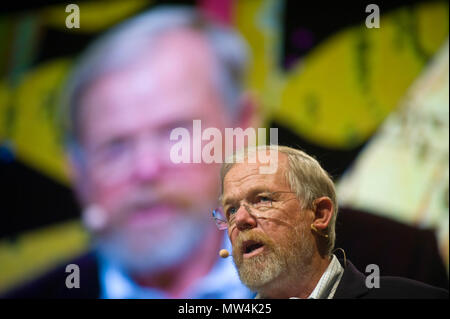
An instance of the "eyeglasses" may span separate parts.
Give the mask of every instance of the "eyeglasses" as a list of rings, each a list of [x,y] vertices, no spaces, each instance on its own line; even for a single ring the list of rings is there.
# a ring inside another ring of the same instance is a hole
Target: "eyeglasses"
[[[212,217],[214,218],[216,225],[219,230],[223,230],[230,229],[235,226],[236,220],[236,214],[240,208],[240,206],[244,206],[248,213],[252,215],[254,218],[261,219],[265,219],[270,218],[270,215],[273,209],[280,208],[282,204],[289,200],[296,199],[298,197],[293,197],[285,199],[280,199],[278,194],[289,193],[293,194],[295,192],[285,191],[281,191],[277,192],[263,192],[253,196],[250,202],[247,200],[242,200],[240,205],[225,205],[225,208],[221,205],[212,211]]]
[[[104,144],[85,154],[92,168],[93,173],[101,180],[105,183],[114,184],[128,178],[136,167],[139,157],[144,157],[146,161],[157,161],[163,167],[171,167],[172,169],[176,167],[170,160],[170,149],[172,145],[169,141],[168,135],[157,131],[155,134],[140,141],[133,137],[125,139],[116,140]],[[141,146],[137,145],[141,142]],[[140,146],[141,150],[137,150]]]

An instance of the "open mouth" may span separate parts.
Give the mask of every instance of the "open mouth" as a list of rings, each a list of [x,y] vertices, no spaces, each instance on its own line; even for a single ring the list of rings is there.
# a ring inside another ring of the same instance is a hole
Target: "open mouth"
[[[251,240],[247,241],[245,241],[242,245],[242,250],[244,257],[245,258],[249,258],[254,256],[258,254],[264,250],[264,245],[263,243]]]

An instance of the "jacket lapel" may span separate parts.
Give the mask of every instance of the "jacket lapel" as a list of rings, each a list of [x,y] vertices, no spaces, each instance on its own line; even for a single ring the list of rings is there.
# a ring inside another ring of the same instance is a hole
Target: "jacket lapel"
[[[348,259],[345,266],[344,263],[340,258],[339,261],[344,268],[344,272],[341,279],[333,299],[350,299],[359,298],[364,295],[368,293],[369,289],[365,286],[365,276],[355,268],[355,267]]]

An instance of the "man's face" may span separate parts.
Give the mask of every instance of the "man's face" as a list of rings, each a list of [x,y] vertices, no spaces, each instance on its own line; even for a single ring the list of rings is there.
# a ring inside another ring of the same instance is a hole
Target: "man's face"
[[[243,283],[253,290],[258,291],[265,286],[272,285],[276,282],[281,284],[283,280],[306,270],[312,259],[314,246],[312,238],[308,230],[313,218],[312,211],[302,210],[299,202],[286,181],[287,156],[279,152],[278,168],[275,174],[259,174],[260,163],[242,163],[234,165],[224,178],[223,202],[224,210],[227,214],[234,213],[234,224],[229,229],[229,235],[233,248],[233,258]],[[261,214],[262,218],[255,218],[254,208],[249,209],[238,204],[243,200],[248,204],[271,201],[273,207]]]
[[[170,141],[170,130],[179,127],[185,127],[191,131],[193,119],[200,119],[203,127],[216,127],[222,130],[227,122],[226,110],[212,78],[212,56],[203,38],[188,31],[176,31],[163,35],[157,44],[125,67],[101,77],[91,85],[81,99],[82,144],[86,154],[86,169],[78,184],[85,205],[98,205],[106,214],[106,224],[95,236],[104,252],[130,268],[147,272],[152,268],[161,268],[178,261],[193,249],[200,239],[210,221],[208,211],[218,194],[218,178],[219,168],[217,164],[174,164],[170,159],[170,148],[179,141]]]

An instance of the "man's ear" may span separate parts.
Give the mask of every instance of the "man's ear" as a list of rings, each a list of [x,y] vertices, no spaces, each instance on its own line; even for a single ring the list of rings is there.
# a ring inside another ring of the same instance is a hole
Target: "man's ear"
[[[324,232],[327,228],[332,217],[334,212],[334,205],[332,201],[329,197],[324,196],[317,199],[313,202],[314,214],[315,214],[313,224],[317,230]]]

